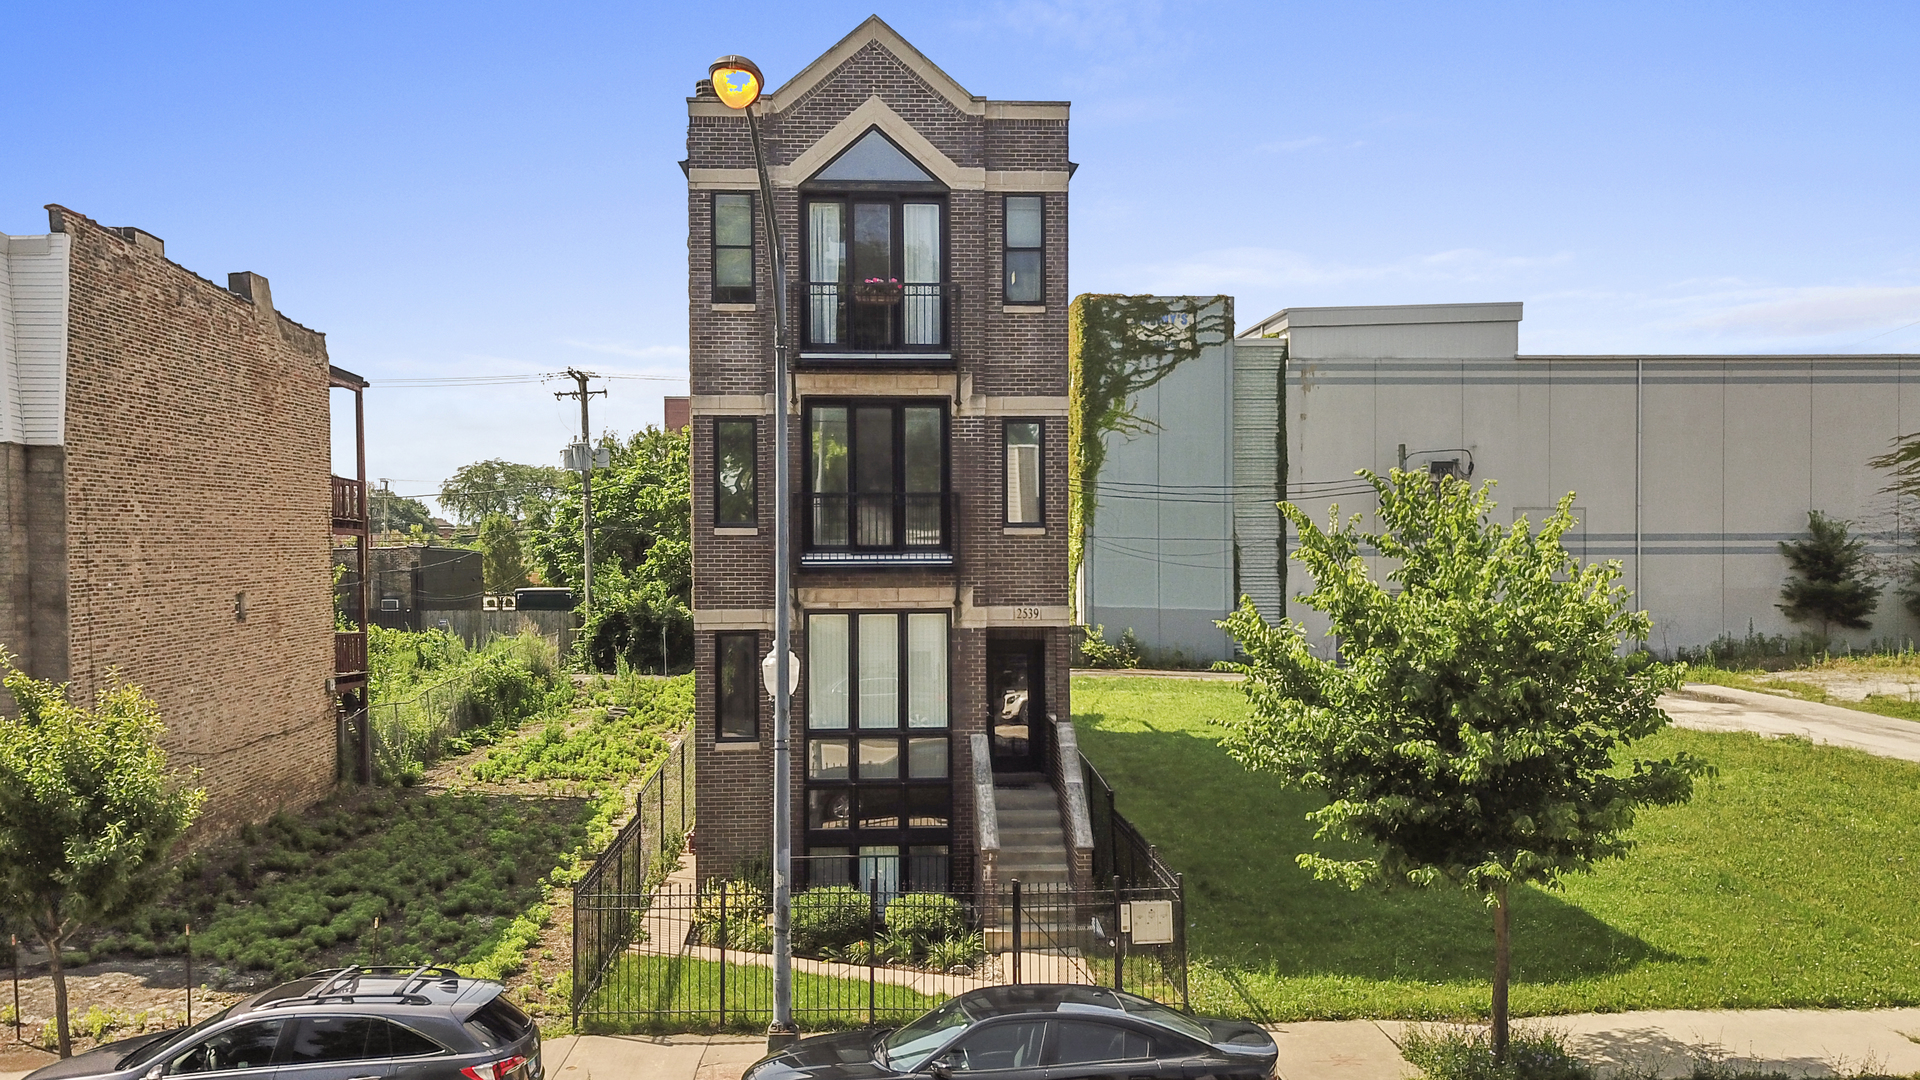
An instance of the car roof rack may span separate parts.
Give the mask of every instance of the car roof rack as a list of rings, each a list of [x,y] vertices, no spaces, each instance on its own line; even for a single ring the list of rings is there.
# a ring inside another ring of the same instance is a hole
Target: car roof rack
[[[429,999],[419,992],[432,982],[457,980],[460,976],[453,969],[431,965],[413,967],[386,965],[359,965],[313,972],[307,978],[326,979],[318,986],[304,994],[261,1002],[261,1008],[274,1008],[292,1004],[307,1004],[331,1001],[350,1002],[369,999],[397,1000],[406,1004],[430,1005]],[[367,993],[357,991],[358,983],[362,978],[400,976],[400,985],[396,990]]]

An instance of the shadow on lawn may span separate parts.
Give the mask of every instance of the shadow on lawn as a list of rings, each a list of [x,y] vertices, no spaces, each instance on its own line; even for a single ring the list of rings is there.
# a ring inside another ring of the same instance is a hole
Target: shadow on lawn
[[[1272,776],[1248,772],[1202,732],[1191,729],[1101,730],[1102,714],[1076,715],[1081,744],[1118,793],[1118,808],[1154,843],[1173,868],[1185,874],[1192,955],[1221,969],[1257,970],[1280,976],[1325,976],[1430,982],[1481,981],[1492,972],[1492,913],[1476,898],[1456,889],[1353,892],[1333,883],[1316,881],[1294,861],[1299,853],[1320,849],[1305,815],[1325,800],[1285,786]],[[1682,960],[1616,929],[1551,893],[1529,888],[1515,898],[1513,921],[1515,979],[1538,984],[1620,972],[1649,960]],[[1328,851],[1357,850],[1342,844]]]

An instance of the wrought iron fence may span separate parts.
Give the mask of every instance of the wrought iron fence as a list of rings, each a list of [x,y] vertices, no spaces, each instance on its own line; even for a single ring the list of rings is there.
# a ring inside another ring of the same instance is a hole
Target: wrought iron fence
[[[605,978],[614,971],[616,958],[646,934],[645,923],[656,891],[673,867],[693,820],[694,758],[689,738],[683,733],[637,794],[634,816],[574,887],[573,939],[573,1009],[578,1015],[582,1002],[597,992]]]
[[[1007,886],[989,891],[885,893],[877,875],[862,890],[850,885],[817,886],[796,891],[793,903],[794,1020],[805,1029],[835,1029],[903,1023],[952,995],[987,986],[1047,982],[1110,986],[1184,1008],[1188,1002],[1182,890],[1111,883],[1104,889],[1077,889],[1058,883]],[[703,887],[677,880],[643,893],[622,893],[603,888],[576,895],[576,970],[600,964],[596,976],[576,979],[575,1015],[580,1031],[764,1029],[773,1014],[769,890],[765,881],[716,880]],[[594,941],[578,941],[582,925],[601,929]]]
[[[1093,877],[1096,882],[1117,878],[1127,885],[1172,888],[1179,887],[1179,877],[1159,857],[1156,850],[1132,823],[1117,811],[1115,791],[1082,753],[1080,763],[1093,837]]]

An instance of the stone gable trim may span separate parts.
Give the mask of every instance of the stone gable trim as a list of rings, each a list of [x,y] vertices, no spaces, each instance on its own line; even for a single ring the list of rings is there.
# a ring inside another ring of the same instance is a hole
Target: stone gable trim
[[[953,189],[984,189],[986,182],[985,168],[959,166],[875,94],[868,98],[786,166],[775,166],[770,171],[774,184],[783,187],[796,187],[828,164],[841,152],[872,128],[877,128],[893,140],[906,153],[942,183]]]

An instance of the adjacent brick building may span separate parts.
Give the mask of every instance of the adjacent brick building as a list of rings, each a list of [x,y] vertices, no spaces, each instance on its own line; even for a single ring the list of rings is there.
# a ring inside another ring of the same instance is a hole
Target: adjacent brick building
[[[216,831],[324,796],[336,781],[336,652],[352,669],[337,685],[351,688],[365,664],[362,637],[336,648],[330,568],[329,387],[365,384],[329,365],[324,336],[276,312],[265,277],[238,272],[224,289],[167,260],[162,241],[135,228],[110,228],[54,205],[48,235],[0,238],[0,518],[6,530],[0,569],[0,643],[34,677],[69,682],[75,698],[89,697],[116,676],[143,687],[158,703],[172,760],[199,768],[210,797],[202,827]],[[354,481],[333,481],[332,524],[351,532],[365,513]]]
[[[772,647],[772,481],[793,491],[795,561],[793,635],[801,673],[794,705],[794,852],[811,858],[802,880],[878,877],[886,887],[962,885],[992,874],[976,823],[992,804],[989,765],[999,785],[1062,789],[1050,717],[1068,717],[1069,622],[1066,521],[1068,104],[990,101],[969,93],[875,17],[758,104],[789,280],[793,383],[772,386],[772,263],[747,122],[702,84],[688,101],[689,287],[697,704],[697,853],[702,877],[724,874],[771,851],[772,703],[761,687],[758,662]],[[790,410],[793,475],[772,479],[772,409]]]

